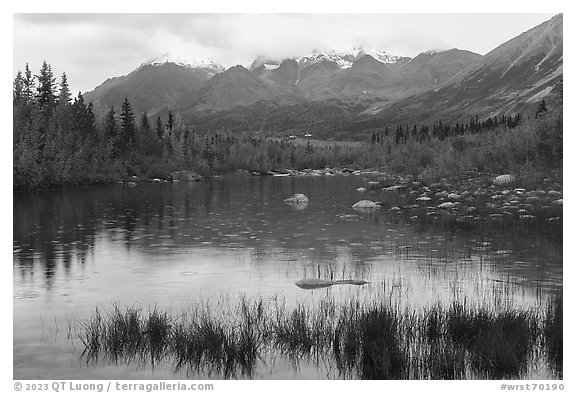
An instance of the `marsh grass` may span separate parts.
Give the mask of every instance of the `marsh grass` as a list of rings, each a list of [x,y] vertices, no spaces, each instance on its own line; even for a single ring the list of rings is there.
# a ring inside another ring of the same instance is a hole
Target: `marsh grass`
[[[563,365],[563,299],[561,294],[557,294],[548,304],[544,318],[544,323],[543,332],[545,339],[545,343],[548,360],[554,367],[555,371],[561,374]]]
[[[85,355],[95,359],[99,354],[114,360],[150,359],[153,364],[162,360],[172,362],[177,370],[185,369],[198,373],[232,378],[240,376],[252,378],[265,354],[284,355],[293,360],[310,359],[335,365],[340,377],[368,379],[408,379],[519,378],[527,375],[530,365],[538,361],[538,354],[547,353],[546,361],[553,375],[562,375],[562,298],[557,295],[542,312],[531,309],[498,309],[489,305],[469,304],[464,300],[457,300],[447,306],[437,305],[419,310],[403,309],[382,300],[362,301],[355,299],[338,304],[328,297],[313,305],[301,304],[288,307],[285,301],[241,298],[234,306],[223,302],[217,310],[204,305],[193,305],[179,316],[155,309],[146,311],[131,306],[123,310],[116,306],[107,314],[97,309],[90,320],[84,323],[80,338],[85,347]]]

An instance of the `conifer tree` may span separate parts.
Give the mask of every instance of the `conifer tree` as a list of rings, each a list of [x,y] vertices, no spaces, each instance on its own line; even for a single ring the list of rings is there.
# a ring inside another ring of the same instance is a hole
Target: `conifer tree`
[[[156,133],[158,140],[162,140],[164,132],[164,127],[160,117],[159,115],[156,120]]]
[[[105,117],[104,124],[104,135],[105,139],[112,140],[116,138],[118,133],[118,126],[117,126],[115,110],[112,105],[107,112]]]
[[[71,96],[67,79],[66,73],[63,73],[61,78],[59,95],[58,98],[58,104],[61,105],[65,105],[70,104],[71,100]]]
[[[24,76],[23,81],[23,92],[26,103],[27,104],[31,104],[33,100],[34,94],[33,89],[34,91],[34,80],[30,69],[28,63],[26,63]]]
[[[22,72],[18,71],[16,78],[14,79],[13,86],[13,105],[15,109],[18,106],[23,103],[24,99],[24,80],[22,76]]]
[[[53,75],[50,65],[45,61],[44,61],[41,68],[40,73],[37,77],[39,85],[38,84],[36,98],[40,109],[46,112],[51,110],[54,106],[56,102],[56,87],[55,89],[56,80]]]
[[[95,132],[94,124],[95,122],[95,117],[93,112],[91,103],[87,105],[84,100],[83,96],[80,92],[77,98],[74,99],[74,103],[72,105],[72,126],[74,131],[79,133],[83,137],[94,136]]]
[[[121,136],[119,141],[122,145],[120,150],[123,153],[133,150],[135,146],[135,125],[134,116],[129,102],[127,96],[122,104],[120,116],[121,126]]]
[[[173,130],[174,126],[174,117],[172,111],[169,111],[168,116],[168,120],[167,127],[170,133]]]
[[[108,142],[112,146],[112,150],[111,155],[114,157],[118,157],[122,150],[122,147],[120,141],[119,130],[117,121],[116,116],[115,109],[112,105],[107,112],[104,121],[104,128],[103,132],[104,136],[104,140]]]
[[[140,123],[140,127],[142,131],[143,134],[146,135],[151,131],[151,129],[147,114],[145,111],[142,115]]]

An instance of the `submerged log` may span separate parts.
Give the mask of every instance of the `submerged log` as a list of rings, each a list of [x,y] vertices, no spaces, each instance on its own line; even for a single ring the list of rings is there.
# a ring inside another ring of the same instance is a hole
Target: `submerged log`
[[[335,285],[341,285],[345,284],[356,285],[363,285],[369,282],[362,280],[335,280],[335,281],[319,279],[309,278],[305,278],[295,282],[295,285],[303,289],[312,289],[323,288]]]

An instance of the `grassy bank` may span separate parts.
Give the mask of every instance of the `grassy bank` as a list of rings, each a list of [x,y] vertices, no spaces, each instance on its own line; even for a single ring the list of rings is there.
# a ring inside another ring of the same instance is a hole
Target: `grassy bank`
[[[523,378],[536,363],[544,362],[550,375],[562,377],[562,298],[558,296],[543,310],[508,308],[499,311],[490,306],[469,305],[464,301],[456,301],[448,306],[435,306],[419,310],[401,309],[383,301],[362,302],[351,300],[341,305],[328,298],[313,306],[300,304],[290,308],[278,300],[244,299],[226,309],[213,310],[207,305],[194,305],[181,314],[173,314],[154,309],[146,311],[130,307],[123,309],[116,307],[107,312],[96,310],[91,319],[84,323],[80,338],[85,347],[84,355],[91,361],[103,357],[110,361],[172,362],[176,370],[185,369],[193,372],[228,378],[251,377],[266,356],[285,356],[291,359],[312,359],[335,366],[340,377],[370,379],[418,379]]]

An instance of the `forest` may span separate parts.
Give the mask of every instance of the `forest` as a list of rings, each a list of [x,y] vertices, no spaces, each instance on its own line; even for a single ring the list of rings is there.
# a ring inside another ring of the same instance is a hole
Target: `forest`
[[[541,100],[533,112],[480,119],[476,116],[466,123],[397,125],[374,130],[364,143],[339,144],[304,142],[266,136],[262,133],[232,133],[225,130],[206,133],[187,123],[179,113],[168,112],[167,118],[150,118],[147,113],[135,114],[127,96],[120,108],[110,107],[102,118],[95,116],[92,104],[85,101],[81,93],[73,98],[65,72],[58,82],[46,60],[37,75],[33,75],[27,63],[24,71],[17,74],[13,83],[13,189],[24,190],[85,184],[117,182],[134,175],[146,179],[158,178],[169,179],[172,171],[189,169],[206,177],[241,170],[263,173],[293,169],[314,169],[344,167],[358,169],[372,168],[425,180],[479,173],[484,174],[515,173],[521,177],[528,177],[535,181],[544,177],[562,179],[562,145],[563,113],[561,96],[550,101]]]

